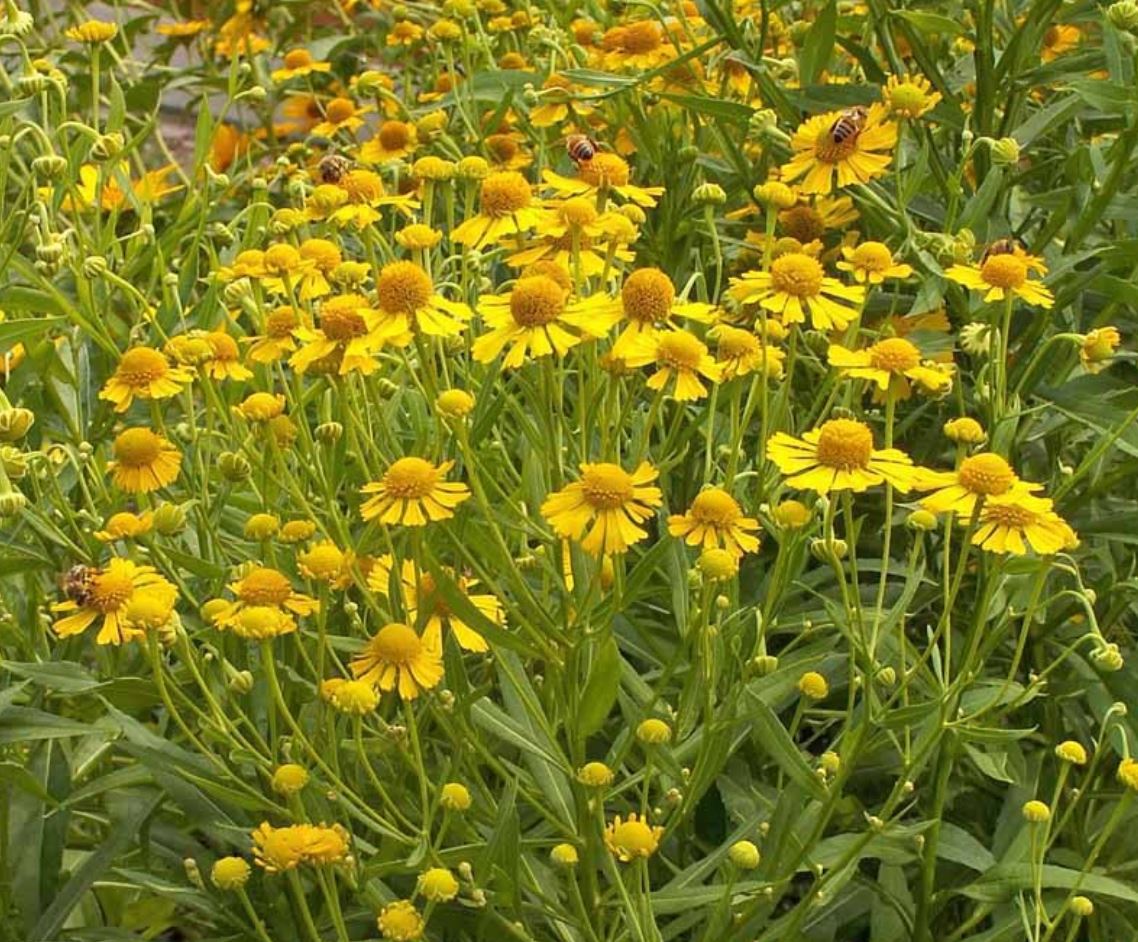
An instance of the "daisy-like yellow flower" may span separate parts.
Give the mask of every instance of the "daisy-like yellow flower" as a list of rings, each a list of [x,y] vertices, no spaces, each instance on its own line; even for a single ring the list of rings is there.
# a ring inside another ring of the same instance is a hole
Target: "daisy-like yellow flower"
[[[566,271],[574,271],[574,264],[579,265],[580,276],[589,278],[601,275],[607,266],[614,276],[618,271],[611,263],[614,259],[629,263],[634,258],[633,254],[620,246],[630,224],[626,217],[614,212],[600,214],[594,202],[583,197],[573,197],[567,200],[555,203],[544,210],[536,226],[536,237],[532,243],[507,257],[507,264],[521,269],[543,260],[553,262]],[[612,256],[606,261],[606,245],[613,246]]]
[[[362,162],[370,164],[381,164],[405,158],[414,152],[418,145],[418,133],[415,125],[395,119],[383,121],[373,137],[361,146],[358,156]]]
[[[892,116],[914,120],[921,117],[937,105],[942,97],[940,93],[934,91],[930,81],[924,75],[907,75],[902,77],[890,76],[882,91],[883,101]]]
[[[103,529],[95,532],[94,536],[102,542],[111,542],[122,539],[129,539],[149,533],[153,525],[153,514],[149,511],[140,514],[124,511],[113,514],[105,521]]]
[[[263,607],[291,613],[303,617],[319,612],[320,605],[316,599],[295,591],[289,578],[277,569],[263,566],[253,566],[240,578],[227,587],[237,598],[224,606],[218,605],[216,610],[211,613],[211,620],[219,627],[232,627],[240,614],[247,608]]]
[[[619,316],[603,298],[570,299],[568,289],[545,273],[520,278],[509,293],[482,297],[478,303],[480,314],[490,330],[476,339],[472,348],[473,358],[480,363],[490,363],[509,347],[502,364],[503,368],[512,369],[522,366],[528,357],[539,358],[553,354],[563,356],[572,348],[585,340],[599,338],[609,331]]]
[[[409,46],[417,42],[422,38],[424,31],[422,27],[410,20],[402,19],[394,23],[388,33],[385,41],[387,46],[391,47],[398,46]]]
[[[722,379],[722,368],[709,353],[706,345],[694,335],[685,330],[677,329],[658,332],[652,340],[642,338],[637,349],[627,348],[623,354],[626,366],[633,368],[654,364],[657,368],[646,384],[650,389],[664,390],[671,386],[671,394],[679,402],[691,401],[705,397],[709,392],[700,377],[716,383]]]
[[[410,343],[415,332],[431,336],[456,336],[464,330],[473,313],[466,304],[445,299],[436,292],[431,277],[421,265],[411,261],[402,260],[389,263],[381,269],[376,279],[377,314],[374,320],[374,327],[392,343],[398,346]]]
[[[250,344],[247,358],[254,363],[272,363],[280,360],[298,348],[292,333],[301,325],[293,306],[279,306],[269,312],[265,319],[263,334],[243,339]]]
[[[336,97],[327,102],[323,108],[323,120],[316,124],[311,130],[312,134],[325,137],[333,137],[341,130],[354,134],[364,123],[363,115],[373,110],[371,105],[359,107],[350,99],[342,97]]]
[[[338,227],[352,226],[360,230],[379,221],[382,217],[379,209],[390,206],[408,217],[419,204],[413,195],[387,194],[381,178],[374,171],[364,168],[357,168],[344,175],[338,184],[317,186],[308,202],[308,214],[315,219],[328,219]]]
[[[601,190],[606,194],[615,193],[624,199],[645,208],[654,207],[665,191],[664,187],[641,187],[631,183],[631,169],[627,161],[617,154],[602,151],[595,154],[591,160],[580,163],[577,167],[577,177],[567,178],[549,169],[543,171],[542,178],[545,184],[564,198],[586,196],[595,199]]]
[[[331,678],[323,681],[320,689],[321,697],[330,703],[334,708],[343,713],[353,715],[364,715],[373,711],[377,708],[379,701],[378,691],[370,684],[360,680],[350,680],[343,678]]]
[[[655,18],[646,18],[610,28],[603,36],[602,45],[605,51],[603,61],[606,68],[615,71],[645,71],[657,68],[675,58],[677,54],[664,29]]]
[[[356,371],[368,376],[379,367],[374,354],[386,343],[387,335],[375,328],[379,313],[372,308],[366,298],[358,294],[341,294],[323,299],[318,310],[315,327],[299,326],[292,333],[299,345],[289,360],[290,367],[302,373],[314,368],[342,376]]]
[[[296,620],[290,613],[272,605],[245,605],[229,619],[214,624],[219,630],[229,630],[246,640],[264,641],[297,631],[298,627]]]
[[[240,348],[236,340],[224,330],[213,330],[205,333],[204,338],[209,347],[210,353],[200,364],[204,373],[213,379],[243,381],[252,377],[253,372],[241,363]]]
[[[909,264],[895,262],[892,254],[888,247],[882,243],[873,241],[861,242],[857,247],[842,246],[843,260],[836,263],[839,270],[850,272],[859,284],[868,283],[872,285],[882,284],[886,279],[902,279],[910,277],[913,271]]]
[[[1041,51],[1041,58],[1043,62],[1050,62],[1062,55],[1076,48],[1081,41],[1082,33],[1079,27],[1071,24],[1053,24],[1044,33]]]
[[[447,482],[445,476],[455,462],[447,461],[437,466],[422,458],[410,456],[395,460],[379,481],[367,483],[360,492],[371,496],[360,507],[361,516],[366,522],[375,519],[385,525],[421,526],[453,517],[455,508],[471,496],[468,487],[460,482]]]
[[[647,462],[642,462],[631,475],[615,463],[582,463],[580,479],[549,495],[541,506],[541,513],[559,537],[580,542],[582,549],[593,556],[623,553],[633,544],[647,537],[647,533],[640,525],[653,516],[653,509],[662,503],[662,492],[653,483],[660,473]]]
[[[826,276],[821,262],[803,253],[788,253],[773,260],[769,271],[750,271],[732,279],[728,293],[741,304],[757,303],[777,316],[784,326],[804,322],[808,311],[813,328],[824,332],[844,329],[858,316],[858,309],[865,301],[865,287],[844,285],[835,278]]]
[[[543,128],[556,126],[572,117],[579,121],[585,118],[595,110],[588,100],[588,96],[594,93],[595,89],[575,86],[567,77],[559,73],[554,73],[546,79],[537,95],[539,103],[530,109],[529,120],[534,127]]]
[[[350,834],[339,824],[331,825],[298,824],[277,828],[264,821],[252,833],[254,860],[269,873],[277,873],[294,869],[303,863],[312,865],[329,864],[343,861],[349,853]]]
[[[173,163],[148,172],[138,179],[130,179],[127,168],[121,165],[116,172],[108,166],[103,173],[101,191],[99,186],[100,170],[95,165],[85,164],[79,170],[79,181],[75,187],[79,208],[84,209],[97,206],[103,212],[119,211],[126,212],[133,211],[137,204],[154,203],[166,195],[182,190],[182,184],[169,182],[167,178],[177,170]],[[63,210],[73,210],[76,206],[69,195],[62,203]],[[128,190],[124,190],[120,183],[120,178],[128,184]]]
[[[213,23],[207,19],[196,19],[169,23],[160,23],[154,27],[157,34],[173,38],[185,38],[194,36],[209,29]]]
[[[52,611],[63,615],[52,624],[53,632],[60,638],[80,634],[95,623],[100,622],[96,643],[102,645],[119,645],[142,636],[144,631],[126,622],[125,615],[132,600],[139,594],[147,594],[172,610],[178,591],[152,567],[138,565],[128,559],[112,558],[104,568],[74,567],[65,578],[66,600],[52,605]]]
[[[377,926],[385,942],[416,942],[423,937],[426,922],[411,900],[402,899],[386,904],[377,917]]]
[[[686,513],[668,516],[668,528],[670,535],[684,538],[687,545],[710,549],[724,548],[736,557],[759,550],[759,538],[752,534],[759,529],[758,520],[744,516],[740,504],[723,488],[713,487],[704,490],[698,494]]]
[[[716,343],[716,358],[721,370],[721,380],[726,381],[758,371],[773,379],[780,379],[783,374],[784,351],[763,341],[754,332],[727,324],[717,324],[708,331],[709,335]]]
[[[443,667],[440,646],[431,643],[406,624],[390,623],[381,628],[365,645],[363,649],[350,663],[351,671],[357,679],[372,684],[384,692],[396,690],[402,700],[416,699],[421,692],[435,688],[443,678]]]
[[[1084,368],[1090,373],[1097,373],[1109,366],[1121,341],[1121,337],[1117,328],[1110,326],[1090,330],[1081,340],[1079,352],[1080,360]]]
[[[328,279],[332,277],[343,261],[342,254],[338,245],[330,240],[319,238],[308,238],[301,243],[298,250],[299,262],[295,270],[295,277],[293,284],[301,300],[309,300],[325,296],[333,291]],[[271,279],[266,279],[264,283],[268,290]]]
[[[418,570],[412,561],[404,559],[399,574],[399,588],[408,622],[422,630],[425,643],[442,650],[442,630],[444,626],[453,632],[456,641],[463,650],[474,652],[485,652],[490,648],[483,636],[451,611],[444,600],[432,575],[424,570]],[[460,574],[449,573],[452,577],[458,589],[482,615],[498,625],[504,624],[504,610],[498,598],[492,594],[470,592],[476,581]],[[368,587],[373,591],[386,597],[389,593],[393,562],[390,554],[378,557],[368,575]]]
[[[657,850],[664,830],[662,826],[649,826],[646,817],[641,818],[634,811],[624,820],[618,814],[604,830],[604,840],[608,850],[623,863],[652,856]]]
[[[459,225],[451,234],[452,240],[458,244],[478,248],[506,237],[533,229],[540,219],[541,209],[526,178],[518,171],[506,170],[491,173],[482,180],[480,188],[479,212]]]
[[[115,486],[128,493],[148,493],[172,483],[178,476],[180,470],[181,454],[169,441],[147,428],[138,427],[126,429],[117,435],[112,446],[113,459],[107,466]]]
[[[1013,491],[999,496],[986,497],[980,511],[972,543],[988,551],[1001,554],[1026,555],[1029,546],[1038,555],[1051,555],[1064,550],[1072,549],[1078,545],[1078,538],[1074,531],[1053,509],[1053,502],[1049,499],[1022,492]]]
[[[952,386],[952,374],[940,365],[924,361],[918,348],[906,339],[895,337],[882,340],[863,350],[856,351],[837,344],[830,344],[827,355],[830,364],[844,376],[868,380],[876,385],[882,393],[890,393],[897,399],[907,399],[911,393],[910,380],[927,392],[934,393],[944,392]]]
[[[1042,260],[1017,246],[1011,251],[991,252],[977,265],[953,265],[945,273],[946,277],[972,290],[983,292],[983,301],[988,302],[1004,300],[1009,294],[1031,304],[1048,309],[1053,306],[1054,300],[1052,292],[1038,281],[1030,278],[1031,272],[1042,276],[1047,270]]]
[[[955,471],[923,470],[916,485],[920,489],[934,492],[921,499],[922,508],[934,513],[950,512],[966,518],[972,516],[978,501],[1041,490],[1042,485],[1021,481],[1004,457],[991,452],[983,452],[966,457]]]
[[[791,146],[795,152],[790,161],[781,168],[783,180],[789,183],[801,179],[800,190],[807,194],[829,194],[836,184],[839,188],[857,183],[864,184],[886,172],[897,140],[897,125],[886,119],[887,111],[885,105],[875,104],[865,112],[864,117],[851,116],[841,111],[834,111],[808,118],[792,135]],[[851,120],[859,130],[846,131]]]
[[[343,550],[330,540],[323,540],[315,543],[306,550],[297,554],[297,565],[301,575],[309,579],[326,584],[334,588],[343,589],[350,585],[352,581],[351,567],[354,555]]]
[[[767,456],[787,478],[786,482],[789,487],[814,490],[821,494],[844,490],[859,492],[887,482],[902,492],[907,492],[914,486],[920,470],[913,466],[910,458],[898,449],[875,449],[872,431],[865,423],[849,419],[833,419],[797,438],[779,431],[767,442]]]
[[[328,73],[331,68],[331,62],[315,60],[310,52],[303,48],[295,48],[285,54],[282,67],[273,71],[270,76],[274,82],[283,82],[298,77],[308,76],[314,73]]]
[[[234,412],[250,422],[267,422],[283,414],[286,402],[285,397],[281,394],[274,394],[266,392],[257,392],[249,395],[239,404],[233,407]]]
[[[613,346],[614,355],[621,358],[640,351],[647,345],[653,347],[662,332],[673,325],[673,318],[683,318],[709,324],[715,317],[715,308],[708,304],[677,299],[675,286],[667,274],[657,268],[640,268],[629,274],[622,286],[620,296],[610,303],[612,310],[627,322]]]
[[[112,402],[116,412],[125,412],[136,397],[142,399],[158,399],[173,397],[187,384],[192,381],[192,372],[184,367],[172,365],[161,351],[146,346],[138,346],[127,350],[121,357],[114,373],[106,382],[99,394],[99,398]]]
[[[91,45],[98,45],[108,42],[118,34],[118,24],[92,19],[65,30],[65,36],[75,42]]]

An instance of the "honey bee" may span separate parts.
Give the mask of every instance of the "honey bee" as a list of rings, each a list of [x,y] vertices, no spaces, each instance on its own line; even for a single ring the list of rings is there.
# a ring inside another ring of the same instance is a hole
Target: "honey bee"
[[[855,106],[842,111],[829,129],[829,134],[832,142],[836,145],[855,140],[864,128],[868,112],[863,106]]]
[[[322,183],[329,184],[338,183],[353,166],[353,160],[337,154],[327,154],[318,163],[318,174]]]
[[[996,255],[1015,254],[1022,249],[1022,245],[1019,240],[1013,237],[999,239],[993,242],[986,247],[981,256],[980,263],[981,265],[991,257]]]
[[[584,163],[592,160],[600,148],[598,144],[586,135],[582,134],[571,134],[566,139],[566,150],[571,160],[576,164]]]
[[[80,564],[71,567],[61,576],[60,583],[61,590],[65,597],[82,607],[90,602],[95,570],[88,566]]]

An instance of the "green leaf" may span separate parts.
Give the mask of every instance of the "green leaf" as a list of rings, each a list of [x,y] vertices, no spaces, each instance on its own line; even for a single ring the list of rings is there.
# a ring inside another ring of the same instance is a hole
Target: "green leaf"
[[[1042,870],[1042,887],[1069,890],[1077,888],[1088,895],[1107,896],[1132,903],[1138,903],[1138,888],[1134,888],[1119,880],[1096,873],[1084,873],[1080,871],[1054,865],[1043,865]],[[999,865],[985,873],[973,883],[959,891],[972,899],[995,903],[1010,900],[1017,892],[1033,887],[1034,875],[1033,868],[1029,864],[1010,863]]]
[[[964,32],[964,25],[956,19],[943,15],[914,10],[898,9],[889,11],[890,16],[906,21],[920,31],[934,37],[949,37],[959,35]]]
[[[790,779],[812,796],[823,801],[827,796],[826,790],[791,738],[786,728],[768,705],[748,690],[745,702],[748,720],[751,724],[755,739],[758,745]]]
[[[746,124],[753,113],[753,109],[742,103],[717,98],[698,96],[667,94],[662,93],[660,97],[683,107],[691,111],[714,118],[738,124]]]
[[[580,706],[577,713],[577,731],[580,738],[585,738],[600,729],[615,703],[619,691],[622,661],[619,648],[615,640],[610,636],[596,644],[596,650],[588,675],[588,680],[579,700]]]
[[[6,349],[18,342],[24,342],[40,336],[53,328],[66,327],[66,321],[61,317],[48,316],[48,317],[14,319],[0,322],[0,348]],[[24,300],[24,296],[15,289],[9,289],[0,295],[0,309],[19,307],[19,300]],[[48,295],[43,295],[45,307],[51,303]],[[32,289],[20,289],[25,292]]]
[[[110,732],[88,724],[29,707],[7,706],[0,710],[0,744],[27,742],[38,740],[66,738],[96,734],[101,732],[109,736]]]
[[[31,680],[40,687],[53,691],[72,694],[84,692],[98,687],[102,682],[93,677],[77,663],[64,661],[53,662],[25,663],[6,661],[0,661],[0,667],[17,675]]]
[[[837,0],[829,0],[807,33],[799,58],[800,73],[803,84],[815,84],[830,60],[835,42],[837,20]]]

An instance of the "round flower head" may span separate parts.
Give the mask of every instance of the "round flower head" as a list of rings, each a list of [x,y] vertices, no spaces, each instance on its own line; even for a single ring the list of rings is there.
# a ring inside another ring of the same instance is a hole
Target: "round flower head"
[[[660,339],[665,329],[673,326],[674,318],[683,318],[705,323],[714,319],[714,309],[708,304],[678,300],[675,286],[667,273],[655,268],[640,268],[630,274],[622,285],[619,302],[612,305],[627,322],[613,346],[613,354],[622,358],[634,357],[647,362],[656,357],[657,350],[656,341]],[[696,363],[697,368],[704,363],[705,347],[701,350],[684,341],[674,341],[671,349],[673,353],[687,353],[688,364]],[[643,358],[644,350],[648,350],[648,358]]]
[[[473,313],[467,305],[445,299],[436,292],[431,277],[423,267],[414,262],[403,260],[386,264],[378,274],[375,288],[379,313],[373,323],[375,329],[398,346],[409,343],[415,332],[430,336],[456,336],[462,332]]]
[[[890,76],[883,90],[882,99],[893,117],[916,119],[922,116],[936,106],[940,101],[942,96],[933,90],[930,81],[923,75]]]
[[[251,868],[245,859],[235,856],[228,856],[219,859],[214,863],[211,872],[211,882],[221,890],[236,890],[242,888],[249,879]]]
[[[805,527],[812,518],[812,512],[808,507],[799,501],[793,499],[782,501],[772,509],[772,517],[776,525],[783,530],[796,530]]]
[[[962,417],[945,422],[943,430],[946,437],[955,442],[962,444],[983,444],[987,439],[987,435],[983,428],[978,421],[969,417]]]
[[[237,598],[216,614],[213,621],[220,627],[228,627],[244,607],[262,607],[290,612],[303,617],[318,612],[320,605],[315,599],[295,591],[289,578],[278,570],[270,567],[254,566],[246,571],[242,577],[228,587]]]
[[[638,525],[652,516],[652,509],[662,503],[661,490],[650,483],[658,477],[658,471],[644,461],[632,474],[611,463],[581,464],[581,479],[548,496],[541,506],[541,512],[559,537],[580,541],[583,550],[592,555],[623,553],[632,544],[645,538],[648,534]]]
[[[886,120],[887,112],[885,105],[877,104],[866,110],[834,111],[808,118],[791,136],[791,146],[795,154],[781,169],[782,179],[789,184],[800,179],[799,188],[805,194],[828,194],[836,184],[840,188],[856,183],[864,184],[886,172],[897,140],[897,125]]]
[[[829,693],[828,682],[824,676],[817,672],[809,671],[800,676],[797,686],[799,691],[807,698],[811,700],[821,700],[826,698]]]
[[[231,630],[240,637],[250,640],[264,641],[297,631],[297,625],[293,616],[279,608],[267,605],[251,605],[242,607],[230,617],[215,622],[218,628]]]
[[[709,392],[700,377],[717,383],[722,377],[722,369],[709,354],[707,346],[694,335],[684,330],[657,331],[653,340],[643,337],[637,350],[628,345],[623,355],[626,365],[633,368],[651,364],[655,365],[656,371],[647,381],[648,388],[656,390],[670,389],[674,399],[679,402],[691,401],[705,397]]]
[[[1022,806],[1022,814],[1026,821],[1032,824],[1046,823],[1051,817],[1051,810],[1047,804],[1038,800],[1029,800]]]
[[[654,207],[665,191],[663,187],[654,186],[642,187],[631,183],[631,169],[627,161],[617,154],[601,150],[590,160],[581,162],[577,167],[577,177],[568,179],[549,169],[543,171],[543,182],[563,197],[587,196],[599,200],[599,193],[609,194],[614,193],[638,207]]]
[[[705,549],[722,547],[737,556],[759,550],[759,539],[752,534],[758,530],[758,521],[753,518],[745,517],[738,503],[731,495],[721,488],[708,488],[698,494],[687,512],[682,515],[673,515],[668,518],[668,528],[671,535],[683,538],[689,546],[700,546]]]
[[[668,723],[660,719],[654,718],[647,718],[638,725],[636,731],[637,738],[642,742],[649,745],[658,745],[670,742],[672,735],[672,730]]]
[[[383,938],[392,942],[416,942],[423,937],[426,922],[410,900],[397,900],[384,906],[377,918],[377,924]]]
[[[880,242],[869,241],[861,243],[855,247],[842,246],[843,261],[837,263],[837,269],[852,273],[857,283],[881,284],[887,279],[902,279],[910,277],[913,270],[910,265],[894,262],[892,254],[887,246]]]
[[[373,684],[383,691],[397,690],[403,700],[415,699],[422,691],[433,689],[443,678],[443,668],[440,650],[433,646],[406,624],[390,623],[379,630],[365,645],[363,649],[350,663],[351,671],[357,679]]]
[[[459,891],[459,883],[449,869],[441,867],[432,867],[420,874],[417,883],[417,889],[420,895],[429,902],[448,902],[456,897]]]
[[[121,512],[111,515],[106,521],[102,530],[94,532],[95,537],[101,541],[108,542],[123,539],[128,539],[144,535],[152,530],[154,514],[148,511],[140,515],[129,512]]]
[[[302,766],[292,763],[287,763],[278,767],[272,774],[271,785],[274,791],[282,795],[291,795],[300,792],[309,781],[309,773]]]
[[[784,351],[767,343],[751,331],[724,324],[717,324],[709,330],[708,335],[716,341],[716,358],[721,370],[721,380],[726,381],[758,371],[770,379],[781,379],[783,372]],[[778,323],[772,319],[769,324]]]
[[[145,594],[168,611],[172,609],[177,597],[177,589],[150,566],[140,566],[127,559],[112,558],[105,567],[97,569],[79,566],[69,570],[64,581],[68,598],[52,606],[53,613],[63,613],[51,626],[57,636],[63,638],[81,633],[96,622],[100,623],[95,643],[118,645],[141,637],[144,631],[127,621],[127,616],[131,603],[139,596]]]
[[[148,493],[172,483],[178,476],[180,469],[181,453],[163,437],[148,429],[139,427],[126,429],[115,438],[112,447],[114,458],[108,465],[115,486],[129,493]]]
[[[752,870],[759,866],[761,856],[758,848],[753,842],[745,840],[735,841],[729,848],[727,855],[732,864],[743,870]]]
[[[368,714],[377,708],[379,701],[379,694],[371,684],[363,681],[340,678],[330,678],[323,681],[320,688],[321,696],[340,712],[349,715],[360,716]]]
[[[461,418],[470,414],[476,405],[475,398],[469,392],[459,389],[449,389],[439,394],[435,402],[436,408],[440,414],[449,418]]]
[[[540,219],[540,207],[534,197],[530,184],[522,174],[513,170],[492,172],[481,181],[479,212],[452,231],[451,238],[455,243],[476,248],[534,228]]]
[[[359,159],[363,162],[371,164],[382,164],[402,159],[412,154],[418,145],[418,132],[415,125],[398,120],[390,119],[381,123],[374,136],[359,149]]]
[[[576,777],[578,782],[590,788],[605,788],[614,781],[614,773],[605,763],[597,761],[587,763],[577,770]]]
[[[1054,750],[1056,755],[1061,761],[1074,765],[1081,766],[1085,765],[1088,760],[1088,756],[1085,748],[1079,742],[1072,740],[1066,740],[1057,745]]]
[[[250,422],[266,422],[282,414],[285,407],[285,397],[280,394],[273,394],[265,392],[258,392],[250,395],[241,403],[234,407],[234,411]]]
[[[282,67],[273,71],[270,76],[274,82],[283,82],[294,78],[307,76],[316,73],[325,73],[331,70],[331,63],[324,61],[317,61],[307,49],[301,48],[295,48],[290,50],[284,55]]]
[[[907,455],[896,449],[875,450],[871,429],[863,423],[849,419],[832,419],[797,439],[784,432],[777,433],[768,441],[767,456],[787,478],[787,486],[811,489],[823,494],[839,490],[864,491],[870,487],[887,482],[903,493],[913,488],[917,472]]]
[[[186,367],[172,365],[162,352],[151,347],[139,346],[127,350],[121,357],[114,373],[106,382],[99,394],[99,398],[113,403],[116,412],[125,412],[135,399],[162,399],[177,395],[193,378],[192,372]]]
[[[834,278],[827,276],[819,260],[800,252],[789,252],[773,260],[769,271],[751,271],[732,279],[729,293],[738,302],[744,304],[757,303],[777,316],[784,325],[803,323],[808,312],[812,326],[821,331],[846,328],[858,313],[858,307],[864,302],[865,290],[862,286],[846,286]]]
[[[921,500],[922,507],[934,513],[951,512],[966,517],[971,515],[979,500],[1002,496],[1014,493],[1026,493],[1040,489],[1041,485],[1022,482],[1004,458],[992,452],[983,452],[965,458],[957,470],[949,472],[923,471],[915,485],[920,489],[934,492]]]
[[[1132,791],[1138,791],[1138,760],[1131,758],[1125,758],[1120,763],[1117,772],[1118,779],[1124,786]]]
[[[376,519],[383,525],[419,526],[453,517],[455,508],[471,496],[466,484],[445,481],[445,475],[455,462],[447,461],[437,466],[421,458],[410,456],[396,460],[379,481],[366,484],[360,492],[371,496],[359,508],[364,521]]]
[[[550,851],[550,860],[554,865],[563,869],[570,869],[576,866],[579,862],[579,854],[576,847],[568,843],[560,843],[555,845]]]
[[[837,344],[830,344],[827,354],[829,362],[844,376],[868,380],[876,385],[882,394],[888,392],[897,399],[906,399],[911,395],[910,380],[925,391],[934,393],[948,390],[952,383],[951,373],[935,364],[922,360],[920,350],[909,341],[898,336],[879,341],[864,350],[856,351]]]
[[[733,578],[739,573],[739,555],[726,549],[712,548],[703,550],[697,561],[697,568],[704,578],[712,582],[722,582]]]
[[[75,42],[94,46],[108,42],[118,34],[118,26],[114,23],[92,19],[65,30],[65,36]]]
[[[663,832],[663,827],[649,825],[646,818],[641,818],[634,811],[624,820],[618,814],[605,829],[604,834],[605,843],[611,853],[622,862],[627,863],[637,859],[650,857],[657,851]]]
[[[1121,341],[1121,337],[1117,329],[1111,326],[1091,330],[1082,338],[1079,351],[1080,361],[1087,372],[1094,374],[1102,371],[1113,361],[1115,352]]]
[[[982,292],[984,302],[1002,301],[1009,296],[1017,297],[1029,304],[1049,309],[1053,306],[1054,298],[1050,290],[1037,281],[1030,278],[1031,273],[1046,274],[1046,268],[1041,259],[1028,254],[1017,246],[1011,251],[991,252],[977,265],[953,265],[945,273],[946,277],[973,290]]]
[[[1089,918],[1094,912],[1095,908],[1092,900],[1085,896],[1081,895],[1076,895],[1070,899],[1070,909],[1078,918]]]
[[[291,520],[282,525],[279,532],[279,539],[285,543],[300,543],[312,537],[317,529],[314,522],[310,520]]]
[[[462,783],[448,782],[440,789],[439,802],[442,807],[451,811],[465,812],[471,807],[472,799],[469,791]]]
[[[1078,546],[1078,539],[1072,528],[1053,511],[1051,499],[1038,497],[1022,491],[1014,490],[1003,495],[986,497],[980,509],[976,530],[972,540],[973,544],[991,552],[1024,556],[1028,551],[1028,545],[1038,555],[1051,555]]]
[[[307,550],[297,554],[297,565],[302,575],[317,582],[322,582],[336,588],[346,588],[351,582],[351,555],[346,553],[329,540],[323,540],[314,544]]]

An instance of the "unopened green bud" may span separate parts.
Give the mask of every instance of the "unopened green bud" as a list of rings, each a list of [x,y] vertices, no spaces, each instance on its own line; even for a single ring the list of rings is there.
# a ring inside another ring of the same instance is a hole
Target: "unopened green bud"
[[[153,528],[159,533],[166,536],[175,535],[185,527],[187,515],[185,510],[181,505],[169,503],[163,503],[153,512]]]
[[[92,280],[100,278],[107,271],[109,266],[106,258],[102,256],[89,256],[82,261],[82,270],[85,277]]]
[[[719,185],[715,183],[705,183],[696,187],[692,195],[693,202],[697,205],[712,206],[720,206],[725,204],[726,200],[726,194],[723,188]]]
[[[32,162],[32,168],[37,177],[46,181],[58,180],[68,169],[67,159],[57,154],[46,154],[36,157]]]
[[[0,410],[0,441],[7,442],[14,442],[23,438],[35,421],[35,414],[30,410],[19,406]]]
[[[1004,137],[990,142],[990,148],[994,163],[998,165],[1015,166],[1020,160],[1020,148],[1018,143],[1014,138]]]
[[[249,460],[240,454],[226,451],[220,454],[217,459],[218,467],[223,477],[230,482],[236,483],[245,480],[250,476],[252,469]]]
[[[118,157],[122,152],[125,146],[125,140],[122,134],[118,132],[109,132],[99,136],[92,145],[89,154],[92,160],[99,162],[109,161]]]

